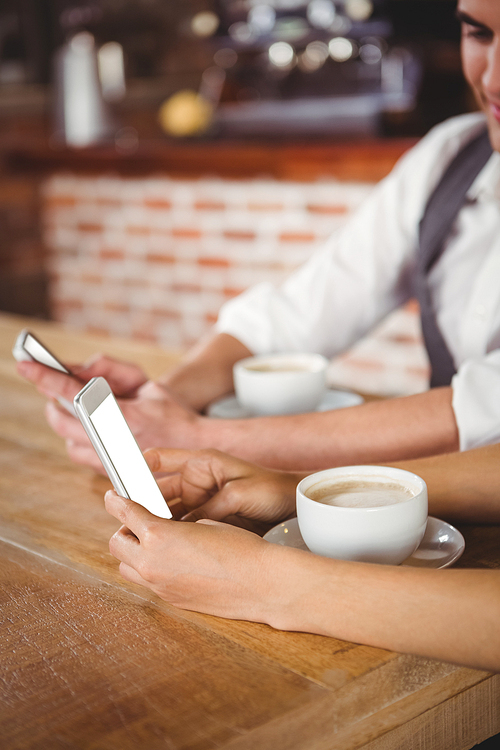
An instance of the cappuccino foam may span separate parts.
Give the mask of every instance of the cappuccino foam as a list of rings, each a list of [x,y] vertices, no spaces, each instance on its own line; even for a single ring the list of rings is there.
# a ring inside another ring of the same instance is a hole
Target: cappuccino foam
[[[312,486],[304,494],[311,499],[323,504],[341,507],[366,508],[393,505],[407,500],[416,494],[410,487],[394,482],[379,480],[368,481],[354,478],[337,481],[323,482]]]
[[[311,368],[306,365],[294,364],[278,363],[276,364],[262,364],[248,365],[244,368],[249,371],[262,372],[306,372],[311,371]]]

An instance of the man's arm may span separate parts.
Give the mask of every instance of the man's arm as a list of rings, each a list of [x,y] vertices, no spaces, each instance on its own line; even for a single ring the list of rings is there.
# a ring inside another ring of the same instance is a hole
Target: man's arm
[[[159,378],[157,382],[168,388],[186,404],[197,411],[201,411],[212,401],[233,391],[233,377],[232,368],[236,361],[252,355],[251,351],[237,339],[230,335],[223,333],[211,333],[208,337],[199,342],[186,356],[182,363],[178,367]]]
[[[242,420],[220,420],[201,418],[190,424],[184,434],[185,443],[178,447],[215,448],[261,465],[292,471],[308,471],[336,466],[395,461],[457,451],[459,446],[458,432],[452,405],[452,388],[445,387],[433,389],[425,393],[326,412],[274,417],[264,417]]]
[[[308,471],[335,466],[362,463],[379,463],[451,452],[458,449],[458,432],[451,402],[453,390],[449,387],[432,389],[426,393],[327,412],[236,420],[211,419],[196,414],[171,397],[166,389],[148,382],[134,398],[121,400],[120,405],[142,450],[153,446],[196,449],[215,448],[264,466],[294,471]],[[71,401],[80,388],[71,378],[34,363],[19,363],[18,371],[36,384],[39,390],[50,398],[61,395]],[[47,410],[49,422],[55,431],[69,441],[70,454],[75,461],[86,464],[93,455],[82,428],[76,420],[50,404]]]
[[[408,298],[410,291],[407,282],[408,271],[413,264],[418,218],[426,199],[425,186],[415,181],[416,166],[426,172],[435,163],[435,148],[431,148],[432,157],[422,158],[420,146],[416,146],[391,173],[375,187],[369,196],[339,232],[335,232],[308,260],[279,285],[260,283],[223,305],[219,312],[218,329],[229,333],[212,333],[190,352],[178,369],[158,380],[188,405],[200,412],[209,403],[233,390],[232,367],[236,361],[252,354],[291,351],[314,351],[330,357],[347,349]],[[411,188],[411,205],[406,201],[408,184]]]

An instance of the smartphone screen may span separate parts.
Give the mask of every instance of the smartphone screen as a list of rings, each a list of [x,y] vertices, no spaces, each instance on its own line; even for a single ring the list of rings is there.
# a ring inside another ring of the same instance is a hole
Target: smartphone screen
[[[106,457],[110,461],[129,498],[141,505],[155,515],[164,518],[171,518],[172,515],[135,439],[113,395],[109,393],[95,408],[86,409],[86,415],[106,452],[107,456],[100,456],[106,470]],[[97,450],[95,439],[83,421],[84,426]],[[85,404],[84,398],[79,402]]]
[[[69,369],[62,364],[37,338],[26,329],[23,329],[18,336],[14,345],[12,352],[14,357],[18,362],[29,361],[34,361],[49,367],[55,370],[68,375],[72,375]],[[61,396],[56,399],[72,416],[76,416],[75,411],[72,404]]]
[[[31,333],[27,332],[24,339],[23,347],[26,351],[35,361],[69,375],[69,370],[36,339]]]

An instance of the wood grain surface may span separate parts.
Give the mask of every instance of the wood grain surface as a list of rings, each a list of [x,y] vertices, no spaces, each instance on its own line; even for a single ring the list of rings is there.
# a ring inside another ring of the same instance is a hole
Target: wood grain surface
[[[108,553],[108,540],[119,524],[104,511],[103,496],[110,482],[68,461],[62,441],[50,431],[44,420],[44,398],[16,375],[11,349],[18,330],[27,324],[64,362],[78,362],[98,350],[140,363],[153,377],[176,362],[179,356],[141,343],[103,339],[65,331],[56,325],[0,315],[0,588],[2,628],[0,646],[0,747],[4,750],[56,750],[60,748],[206,750],[221,748],[235,750],[397,750],[465,750],[500,730],[500,676],[309,634],[280,632],[261,624],[233,621],[176,610],[143,589],[120,579],[116,560]],[[467,547],[460,566],[497,567],[500,563],[497,528],[464,527]]]

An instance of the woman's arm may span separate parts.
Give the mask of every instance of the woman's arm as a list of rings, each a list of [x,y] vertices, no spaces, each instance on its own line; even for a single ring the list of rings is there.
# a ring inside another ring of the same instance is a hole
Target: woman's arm
[[[277,576],[275,596],[280,598],[275,613],[269,612],[267,622],[280,629],[312,632],[388,649],[452,662],[493,671],[500,671],[500,570],[437,570],[364,564],[332,560],[285,548],[270,550],[271,566]],[[297,553],[280,557],[282,550]]]
[[[247,519],[276,523],[293,515],[295,510],[295,487],[306,474],[268,470],[217,451],[209,450],[200,451],[153,449],[145,454],[151,469],[155,472],[169,472],[170,476],[165,477],[160,481],[167,502],[175,498],[182,497],[189,521],[204,518],[223,520],[230,515],[237,515]],[[388,465],[414,472],[423,478],[428,487],[430,515],[449,520],[482,523],[500,523],[500,443],[464,452],[458,452],[408,461],[392,462]]]
[[[167,501],[180,496],[191,519],[199,518],[198,524],[159,520],[139,506],[110,492],[106,496],[106,509],[124,524],[110,542],[111,552],[121,561],[120,570],[126,579],[147,587],[174,606],[232,618],[264,622],[278,629],[311,632],[398,651],[500,672],[500,570],[435,570],[365,564],[326,559],[303,551],[271,544],[252,533],[212,521],[236,514],[248,519],[276,522],[290,515],[295,508],[294,487],[302,475],[268,471],[215,451],[151,450],[145,454],[152,471],[176,472],[161,480]],[[399,467],[416,472],[428,482],[431,514],[467,520],[500,521],[499,445],[468,452],[399,463]]]
[[[110,541],[110,552],[120,560],[120,571],[127,580],[146,587],[174,606],[229,618],[263,622],[282,630],[311,632],[374,646],[462,664],[481,669],[500,671],[500,571],[482,570],[433,570],[354,563],[322,558],[307,552],[271,544],[250,532],[210,520],[187,523],[159,519],[140,506],[109,491],[105,497],[107,510],[123,524]]]
[[[429,497],[429,513],[440,518],[471,523],[500,523],[500,443],[463,452],[459,452],[400,462],[390,462],[390,465],[411,471],[423,478],[427,485]]]

